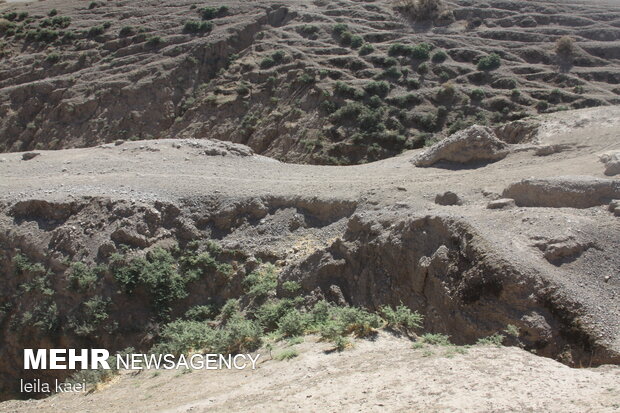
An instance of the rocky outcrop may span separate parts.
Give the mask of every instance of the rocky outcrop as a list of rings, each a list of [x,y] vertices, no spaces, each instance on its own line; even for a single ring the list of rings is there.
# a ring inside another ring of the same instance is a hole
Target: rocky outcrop
[[[600,161],[604,164],[605,168],[605,175],[609,176],[613,176],[619,174],[620,174],[620,151],[615,151],[613,152],[609,152],[604,154],[600,157]]]
[[[491,129],[483,126],[476,125],[456,133],[434,145],[416,158],[413,161],[416,166],[423,167],[431,166],[441,161],[451,162],[463,164],[493,162],[500,160],[506,157],[509,152],[509,148],[507,144],[499,140]]]
[[[508,123],[494,128],[495,135],[501,140],[509,144],[521,144],[534,142],[537,137],[539,127],[539,123],[535,121],[530,120],[528,121],[517,121]]]
[[[565,176],[561,177],[538,179],[526,179],[511,185],[502,192],[504,197],[514,199],[518,206],[533,207],[548,207],[559,208],[563,207],[580,208],[587,208],[609,203],[611,199],[620,198],[620,182],[617,181],[586,176]]]
[[[503,198],[501,199],[493,200],[487,204],[487,209],[501,209],[515,206],[515,202],[513,199],[507,198]]]
[[[555,357],[566,356],[574,363],[600,364],[620,361],[620,355],[596,343],[596,338],[583,331],[575,331],[575,322],[580,313],[578,305],[565,296],[557,293],[557,289],[533,270],[523,272],[491,250],[473,227],[457,220],[431,216],[413,218],[408,220],[387,223],[355,215],[349,222],[346,234],[326,248],[316,252],[300,263],[284,270],[282,279],[300,282],[305,291],[312,294],[315,299],[325,299],[375,309],[385,305],[406,305],[424,315],[424,327],[428,331],[450,335],[458,344],[466,344],[501,330],[508,324],[513,324],[520,330],[519,345],[543,355]],[[547,243],[540,244],[547,259],[556,263],[589,247],[583,244],[573,248],[571,243]]]

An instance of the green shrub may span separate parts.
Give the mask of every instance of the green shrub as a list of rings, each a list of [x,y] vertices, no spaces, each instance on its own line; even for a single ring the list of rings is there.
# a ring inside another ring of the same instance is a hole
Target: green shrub
[[[200,322],[214,319],[216,314],[215,310],[214,310],[213,306],[209,305],[198,305],[200,306],[195,306],[189,309],[184,315],[185,319],[192,321],[200,321]]]
[[[326,113],[328,114],[332,114],[333,113],[338,109],[336,104],[329,100],[325,100],[327,101],[323,101],[320,105],[320,109]]]
[[[427,60],[430,56],[430,52],[432,49],[432,45],[431,45],[427,43],[420,43],[412,48],[411,53],[411,57],[415,59],[423,60]]]
[[[9,21],[13,21],[17,19],[18,15],[17,12],[10,12],[3,14],[3,18]]]
[[[187,21],[184,26],[183,31],[189,33],[203,33],[212,31],[213,27],[213,23],[206,21]]]
[[[501,346],[505,338],[505,336],[501,334],[497,333],[490,336],[479,339],[476,344],[479,345],[488,345]]]
[[[245,96],[249,95],[250,91],[251,91],[250,87],[247,83],[243,82],[236,87],[236,91],[239,96]]]
[[[263,69],[267,69],[272,67],[276,65],[276,63],[273,58],[269,56],[262,59],[262,60],[260,63],[260,68]]]
[[[214,329],[207,322],[195,321],[178,320],[165,325],[161,330],[158,345],[154,348],[154,352],[159,353],[180,355],[209,348],[211,346],[216,334]]]
[[[576,52],[576,48],[574,44],[574,40],[569,36],[563,36],[556,41],[555,50],[556,54],[562,57],[567,58],[572,56]]]
[[[417,69],[418,74],[422,75],[423,76],[429,73],[429,68],[427,64],[425,63],[423,63],[419,65]]]
[[[424,343],[431,345],[449,346],[452,345],[450,341],[450,337],[446,335],[440,334],[434,334],[428,333],[421,336],[421,341]]]
[[[266,57],[261,61],[260,66],[263,69],[267,69],[272,67],[278,64],[282,63],[286,55],[283,51],[276,51],[270,56]]]
[[[359,55],[364,56],[372,53],[373,51],[374,53],[374,48],[372,44],[368,43],[364,43],[360,48],[359,51]]]
[[[299,355],[298,351],[294,349],[287,349],[275,356],[275,359],[280,361],[293,359]]]
[[[431,60],[435,63],[443,63],[447,58],[448,57],[446,52],[442,50],[435,52],[432,56]]]
[[[347,84],[343,82],[338,81],[335,85],[334,92],[335,95],[358,100],[363,99],[364,95],[364,92]]]
[[[166,319],[170,313],[172,304],[177,300],[184,298],[187,294],[185,289],[186,283],[192,280],[192,278],[184,277],[179,273],[176,261],[170,252],[161,248],[156,248],[148,253],[146,258],[134,258],[129,260],[117,254],[111,256],[110,265],[113,276],[125,293],[132,294],[139,285],[144,287],[150,296],[152,306],[159,318]]]
[[[395,80],[399,79],[403,74],[397,67],[393,66],[388,68],[382,73],[381,77],[388,78],[394,80]]]
[[[107,311],[110,299],[104,299],[99,296],[97,296],[85,302],[84,302],[77,317],[71,318],[69,321],[69,325],[74,331],[76,335],[83,337],[92,337],[94,332],[109,318]]]
[[[353,34],[349,31],[342,32],[339,36],[340,43],[343,45],[350,45],[351,43],[353,38]]]
[[[472,100],[476,101],[480,101],[486,97],[486,94],[484,90],[480,89],[475,89],[471,92],[470,96]]]
[[[101,35],[105,32],[105,28],[101,25],[97,26],[93,26],[88,30],[87,35],[90,37],[95,37]]]
[[[88,9],[93,9],[98,7],[101,5],[97,2],[94,1],[89,4]]]
[[[398,0],[396,3],[396,8],[401,12],[413,20],[422,21],[435,20],[445,8],[442,0]]]
[[[47,43],[51,43],[55,41],[59,36],[59,32],[55,30],[44,28],[45,29],[30,30],[26,32],[25,36],[27,40],[34,41],[38,41]]]
[[[536,107],[537,110],[542,111],[547,110],[549,107],[549,103],[545,101],[541,100],[537,102]]]
[[[384,306],[379,310],[386,321],[388,327],[409,334],[422,326],[423,316],[417,312],[413,312],[407,307],[403,305],[399,305],[394,309],[388,306]]]
[[[387,82],[383,81],[373,81],[364,86],[364,89],[369,96],[376,95],[382,97],[386,97],[389,92],[390,86]]]
[[[45,275],[46,273],[45,267],[39,263],[32,263],[28,258],[28,257],[18,252],[13,259],[13,263],[18,274],[23,275],[29,274],[34,276],[41,275]]]
[[[361,47],[364,43],[364,41],[362,37],[358,35],[355,35],[351,37],[351,39],[350,43],[351,47],[355,49]]]
[[[378,96],[374,95],[369,98],[367,104],[370,108],[376,109],[382,107],[384,103],[382,99]]]
[[[306,85],[315,83],[316,81],[315,75],[310,73],[304,73],[298,77],[297,80],[299,82]]]
[[[294,337],[303,335],[308,324],[309,320],[308,315],[297,310],[293,309],[282,316],[278,322],[278,330],[283,336],[288,337]]]
[[[58,14],[57,9],[53,8],[55,9],[53,9],[48,12],[48,16],[52,17],[57,15]]]
[[[488,71],[496,69],[500,67],[501,63],[501,59],[499,55],[495,53],[491,53],[491,54],[483,57],[478,61],[477,66],[478,70]]]
[[[221,322],[227,322],[233,315],[237,314],[240,310],[240,299],[228,299],[222,307],[218,316],[218,320]]]
[[[300,283],[295,281],[287,281],[283,283],[282,284],[282,288],[286,291],[290,293],[294,293],[300,291],[301,287]]]
[[[148,38],[147,37],[146,44],[153,47],[161,46],[160,45],[164,42],[162,38],[159,36],[152,36]]]
[[[420,84],[419,80],[412,78],[407,78],[405,82],[407,89],[411,90],[412,89],[419,89],[420,85]]]
[[[410,56],[412,52],[413,47],[409,45],[405,45],[398,43],[397,43],[390,45],[390,46],[388,50],[388,55],[391,56]]]
[[[274,292],[277,286],[277,274],[273,265],[269,264],[262,267],[262,268],[247,275],[243,282],[246,294],[253,298],[263,298],[267,295]]]
[[[356,121],[360,115],[362,113],[367,109],[363,104],[356,102],[346,104],[331,115],[330,120],[333,122]]]
[[[348,25],[347,25],[343,23],[337,23],[333,28],[333,32],[338,36],[347,31],[348,31]]]
[[[273,300],[269,300],[263,304],[255,311],[254,315],[259,324],[267,331],[272,331],[278,329],[278,324],[281,318],[294,309],[297,303],[297,300],[285,299],[275,299]]]
[[[281,64],[286,56],[286,55],[284,51],[278,50],[271,55],[275,62],[279,64],[280,62]]]
[[[60,54],[56,52],[52,52],[46,56],[46,62],[51,63],[49,64],[54,64],[60,61],[61,59],[61,58]]]
[[[212,350],[219,353],[230,354],[234,354],[242,352],[251,352],[257,350],[262,345],[262,330],[257,322],[245,319],[240,313],[236,313],[226,323],[224,327],[216,330],[213,342]]]
[[[365,132],[379,132],[385,130],[385,126],[382,121],[384,116],[383,112],[379,110],[373,110],[365,109],[358,117],[359,127]]]
[[[306,24],[300,28],[300,32],[305,35],[308,36],[313,35],[319,32],[319,27],[315,25],[308,25]]]
[[[336,324],[340,325],[343,334],[353,334],[358,337],[366,337],[372,334],[375,330],[381,326],[381,319],[375,314],[370,313],[362,309],[353,307],[332,307],[331,317]]]
[[[131,26],[123,26],[119,32],[119,35],[123,37],[131,36],[131,35],[135,34],[135,29]]]
[[[69,278],[71,288],[80,291],[84,291],[90,289],[99,279],[105,271],[105,267],[97,267],[93,269],[81,262],[76,262],[71,265],[68,278]]]
[[[519,328],[516,326],[512,324],[508,324],[505,330],[504,331],[508,336],[518,338],[520,334]]]
[[[77,37],[76,33],[72,31],[66,31],[63,36],[62,39],[63,42],[69,43],[76,39]]]
[[[211,20],[211,19],[223,17],[227,15],[229,10],[227,6],[222,6],[218,7],[205,7],[198,10],[203,20]]]

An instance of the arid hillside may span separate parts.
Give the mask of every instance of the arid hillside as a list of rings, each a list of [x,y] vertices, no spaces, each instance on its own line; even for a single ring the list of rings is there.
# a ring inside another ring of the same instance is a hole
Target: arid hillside
[[[618,411],[620,402],[620,2],[599,0],[394,0],[117,1],[47,0],[0,2],[0,412],[391,411],[511,412],[516,411]],[[105,348],[112,352],[174,354],[262,354],[258,371],[114,372],[23,369],[24,348]],[[88,393],[52,395],[24,391],[20,380],[88,382]]]
[[[620,5],[613,1],[542,1],[467,0],[446,2],[443,8],[419,15],[391,0],[360,1],[344,0],[223,2],[199,1],[108,1],[50,0],[42,2],[0,4],[0,151],[86,147],[121,139],[212,138],[246,144],[256,152],[286,161],[316,164],[356,164],[385,158],[432,143],[442,134],[450,134],[474,123],[493,125],[539,113],[620,103]]]

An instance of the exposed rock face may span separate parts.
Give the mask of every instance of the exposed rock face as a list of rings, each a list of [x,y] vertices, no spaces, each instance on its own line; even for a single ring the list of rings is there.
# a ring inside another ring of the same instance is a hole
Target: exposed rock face
[[[494,128],[494,132],[499,139],[509,144],[517,144],[530,143],[536,140],[537,132],[538,134],[539,123],[535,121],[514,121],[501,126]]]
[[[608,203],[612,199],[620,197],[620,182],[612,180],[603,179],[587,176],[565,176],[561,177],[538,179],[526,179],[511,185],[503,191],[503,196],[507,198],[513,198],[517,205],[529,207],[556,207],[587,208]]]
[[[413,161],[416,166],[426,167],[431,166],[438,162],[443,161],[465,164],[469,163],[492,162],[500,160],[507,156],[509,152],[509,148],[507,144],[499,140],[491,129],[483,126],[474,125],[474,126],[458,132],[434,145]]]
[[[605,168],[605,175],[612,176],[620,174],[620,151],[615,151],[604,154],[600,157],[600,161],[604,164]]]
[[[620,216],[620,200],[614,200],[610,203],[609,208],[609,210],[615,214],[615,216]]]
[[[384,223],[362,218],[356,215],[350,220],[346,234],[325,249],[317,251],[298,265],[285,269],[282,279],[299,281],[305,290],[313,293],[316,299],[343,299],[349,304],[376,309],[385,304],[396,305],[401,303],[425,315],[425,328],[433,332],[450,335],[463,344],[501,330],[501,325],[514,324],[523,332],[519,339],[523,346],[544,355],[559,354],[568,349],[573,362],[604,363],[620,359],[620,354],[609,353],[603,348],[585,351],[579,350],[583,337],[574,334],[572,323],[568,320],[576,315],[576,307],[559,294],[543,278],[521,272],[486,248],[483,241],[472,227],[455,220],[429,216],[400,221],[386,231]],[[559,260],[571,252],[571,246],[549,246],[547,254],[549,260]]]

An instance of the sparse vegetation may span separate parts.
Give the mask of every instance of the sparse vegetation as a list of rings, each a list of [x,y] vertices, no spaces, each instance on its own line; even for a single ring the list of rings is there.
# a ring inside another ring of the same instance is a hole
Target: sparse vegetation
[[[447,58],[448,57],[446,52],[442,50],[439,50],[433,54],[431,60],[435,63],[443,63]]]
[[[211,20],[216,18],[220,18],[225,16],[228,14],[229,10],[227,6],[214,7],[210,6],[211,7],[205,7],[198,10],[203,20]]]
[[[119,32],[119,35],[122,37],[127,37],[135,34],[135,29],[131,26],[123,26]]]
[[[287,361],[296,357],[300,354],[299,353],[298,351],[294,349],[286,349],[280,353],[275,356],[275,359],[281,361],[285,360]]]
[[[370,54],[374,52],[374,47],[369,43],[365,43],[360,47],[359,52],[360,56],[364,56]]]
[[[213,23],[208,21],[187,21],[184,25],[183,31],[187,33],[204,33],[212,31],[213,27]]]
[[[500,67],[501,63],[501,59],[499,55],[495,53],[492,53],[483,57],[478,61],[477,66],[478,69],[484,71],[488,71],[496,69]]]
[[[434,20],[445,10],[445,4],[440,0],[396,0],[395,4],[396,8],[413,20],[421,21]]]
[[[501,334],[497,333],[490,336],[483,338],[479,339],[476,344],[479,345],[489,345],[500,346],[504,343],[503,342],[506,337]]]
[[[57,63],[61,60],[61,56],[60,54],[56,52],[52,52],[46,56],[46,62],[53,64]]]
[[[555,51],[557,55],[566,58],[570,57],[575,53],[576,49],[573,38],[569,36],[563,36],[557,40],[555,46]]]

